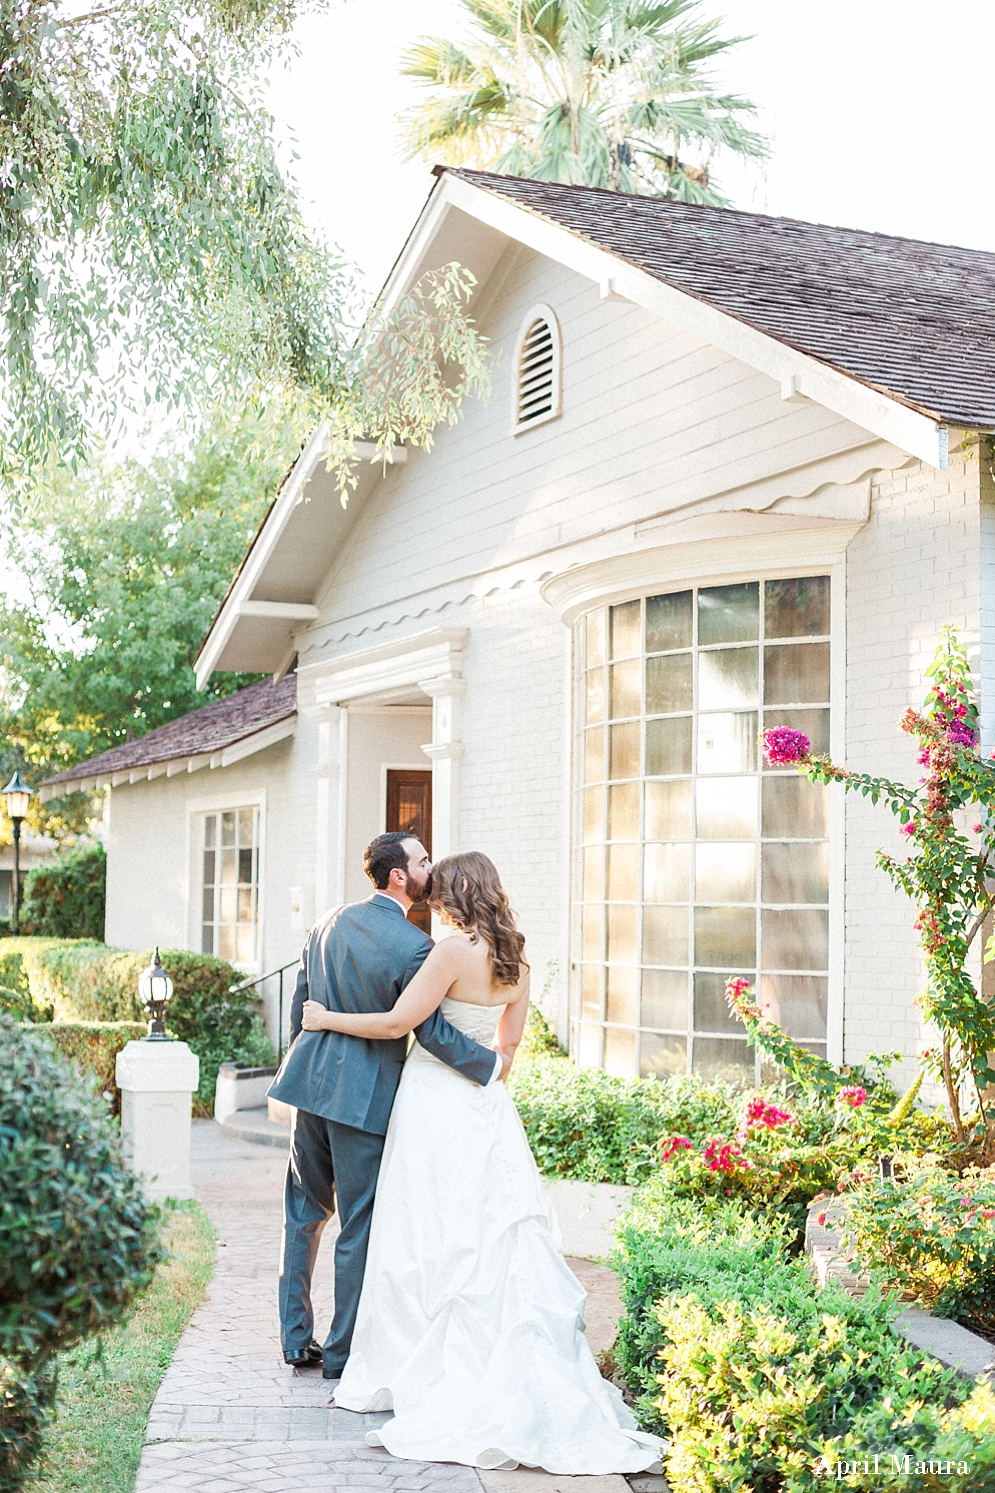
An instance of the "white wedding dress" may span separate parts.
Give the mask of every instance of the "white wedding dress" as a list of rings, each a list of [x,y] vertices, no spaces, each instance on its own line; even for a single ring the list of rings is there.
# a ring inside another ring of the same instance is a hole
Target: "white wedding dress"
[[[334,1398],[337,1406],[356,1411],[394,1410],[393,1418],[366,1439],[402,1458],[460,1463],[492,1469],[524,1464],[558,1474],[604,1474],[643,1471],[659,1461],[660,1441],[640,1431],[616,1388],[602,1379],[582,1332],[586,1294],[562,1257],[560,1241],[519,1116],[503,1082],[479,1088],[415,1044],[407,1058],[390,1122],[379,1180],[364,1283],[350,1356]],[[479,1042],[491,1044],[503,1009],[444,1000],[445,1018]]]

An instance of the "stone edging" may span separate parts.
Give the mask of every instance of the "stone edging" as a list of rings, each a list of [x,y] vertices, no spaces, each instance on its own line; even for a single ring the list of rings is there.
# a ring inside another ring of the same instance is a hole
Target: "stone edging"
[[[995,1384],[995,1345],[957,1323],[933,1316],[929,1310],[910,1307],[903,1311],[893,1322],[894,1330],[914,1346],[954,1368],[964,1378],[984,1379]],[[840,1250],[841,1229],[831,1227],[843,1223],[844,1204],[838,1199],[828,1203],[814,1204],[808,1213],[804,1251],[809,1255],[820,1290],[831,1280],[848,1294],[858,1299],[864,1295],[870,1283],[870,1276],[866,1271],[854,1270]],[[825,1224],[819,1224],[816,1219],[825,1213]]]

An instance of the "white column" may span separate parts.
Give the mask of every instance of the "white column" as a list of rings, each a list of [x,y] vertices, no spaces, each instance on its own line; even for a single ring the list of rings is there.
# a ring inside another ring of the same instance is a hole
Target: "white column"
[[[116,1056],[116,1083],[122,1091],[121,1129],[123,1158],[127,1168],[143,1177],[147,1195],[158,1202],[168,1197],[180,1199],[193,1197],[190,1176],[191,1098],[199,1083],[199,1060],[184,1041],[130,1041]]]
[[[462,698],[466,690],[466,681],[455,674],[418,682],[420,687],[433,700],[433,741],[421,747],[433,764],[432,787],[432,854],[435,861],[459,849],[459,773],[465,747],[460,739],[462,706]]]
[[[344,887],[346,751],[348,735],[348,711],[335,705],[315,708],[307,712],[318,721],[318,758],[314,770],[316,778],[315,829],[315,888],[314,915],[315,919],[344,900]]]

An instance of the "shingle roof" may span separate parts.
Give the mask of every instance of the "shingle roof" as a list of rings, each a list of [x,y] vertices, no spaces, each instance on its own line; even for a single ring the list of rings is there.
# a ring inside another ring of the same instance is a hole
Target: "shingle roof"
[[[561,226],[669,284],[941,422],[970,428],[995,429],[995,254],[776,217],[458,169],[453,174]]]
[[[290,674],[274,686],[270,679],[259,682],[165,724],[137,740],[114,747],[48,779],[44,786],[147,766],[159,763],[221,751],[239,741],[296,713],[296,675]]]

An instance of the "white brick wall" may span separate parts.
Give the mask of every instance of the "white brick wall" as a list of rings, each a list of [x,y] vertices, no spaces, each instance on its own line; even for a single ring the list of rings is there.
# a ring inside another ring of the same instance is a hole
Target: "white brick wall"
[[[913,741],[897,728],[904,708],[921,703],[925,690],[923,671],[931,659],[940,628],[948,622],[958,626],[976,668],[981,659],[979,462],[970,455],[952,457],[949,471],[941,473],[915,460],[898,471],[874,477],[870,521],[849,547],[847,562],[847,667],[846,760],[849,767],[916,783],[919,775]],[[873,863],[878,848],[901,854],[905,845],[891,812],[851,792],[846,801],[845,971],[844,1058],[858,1062],[874,1051],[900,1050],[907,1058],[903,1076],[912,1077],[912,1060],[922,1044],[923,1022],[912,1000],[924,984],[912,905]]]

